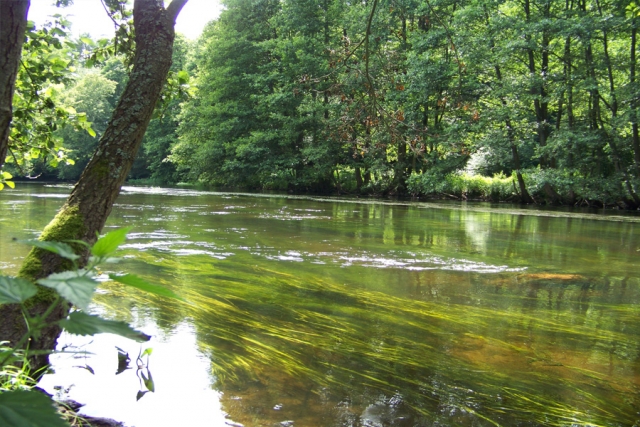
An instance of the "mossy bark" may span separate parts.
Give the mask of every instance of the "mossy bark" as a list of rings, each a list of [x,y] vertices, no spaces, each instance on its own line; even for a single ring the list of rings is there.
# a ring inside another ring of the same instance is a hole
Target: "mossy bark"
[[[43,232],[39,239],[53,241],[82,240],[91,245],[95,242],[107,219],[135,158],[170,68],[175,34],[174,29],[175,19],[187,0],[173,0],[165,10],[161,0],[134,0],[134,19],[136,47],[132,70],[126,87],[93,156],[63,207]],[[69,267],[61,257],[34,247],[25,260],[18,275],[35,280]],[[19,306],[2,306],[0,310],[0,339],[15,342],[24,334],[25,328]],[[47,319],[52,326],[47,328],[37,341],[31,341],[30,349],[54,350],[60,331],[56,323],[67,315],[68,307],[62,306]],[[45,290],[41,290],[28,305],[31,313],[43,313],[56,296]],[[46,365],[49,360],[45,357],[36,357],[32,362],[32,368],[38,369]],[[89,253],[79,244],[75,249],[82,256],[80,266],[85,264]]]

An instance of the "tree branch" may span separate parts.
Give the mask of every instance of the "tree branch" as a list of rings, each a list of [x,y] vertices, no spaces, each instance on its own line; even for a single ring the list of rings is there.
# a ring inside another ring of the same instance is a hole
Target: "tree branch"
[[[180,12],[184,6],[188,1],[189,0],[173,0],[166,9],[169,18],[170,17],[174,23],[176,19]]]

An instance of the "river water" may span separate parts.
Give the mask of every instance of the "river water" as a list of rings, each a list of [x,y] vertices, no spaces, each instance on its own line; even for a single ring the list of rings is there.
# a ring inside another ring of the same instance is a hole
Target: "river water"
[[[133,227],[121,252],[122,263],[104,266],[104,272],[131,272],[176,291],[187,303],[159,299],[106,281],[94,299],[91,310],[110,318],[128,321],[154,338],[143,345],[110,334],[90,338],[62,335],[58,348],[92,353],[54,356],[55,373],[47,375],[40,385],[54,393],[86,403],[83,413],[115,418],[130,426],[372,426],[625,426],[640,425],[640,217],[498,207],[485,204],[393,203],[220,193],[144,187],[124,187],[106,228]],[[70,187],[20,184],[16,190],[0,192],[0,266],[5,274],[15,274],[28,249],[10,239],[36,237],[64,201]],[[130,368],[116,375],[118,360],[116,346],[131,356]],[[148,347],[152,355],[142,357],[145,369],[136,369],[136,357]]]

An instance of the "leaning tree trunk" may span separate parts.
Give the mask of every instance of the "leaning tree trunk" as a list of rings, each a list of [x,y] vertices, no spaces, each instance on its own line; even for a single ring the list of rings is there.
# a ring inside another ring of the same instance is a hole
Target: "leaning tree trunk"
[[[162,0],[135,0],[133,9],[136,47],[132,70],[126,87],[94,154],[66,202],[55,217],[44,230],[39,239],[54,241],[82,240],[90,244],[95,242],[109,215],[113,205],[130,170],[150,120],[171,65],[174,37],[174,24],[177,16],[187,0],[173,0],[165,10]],[[63,260],[56,255],[35,248],[29,253],[18,275],[31,279],[41,278],[65,268]],[[0,312],[0,340],[17,341],[24,332],[24,324],[18,306],[3,306]],[[61,329],[52,326],[45,330],[37,341],[31,341],[30,350],[53,350]],[[42,313],[53,297],[42,288],[31,304],[31,310]],[[48,318],[50,324],[66,316],[68,309],[63,307]],[[32,361],[32,367],[39,368],[49,363],[45,356]],[[88,254],[85,248],[83,258],[85,262]]]
[[[8,1],[0,0],[0,170],[4,164],[7,153],[10,127],[12,119],[12,101],[15,88],[15,83],[19,67],[21,51],[25,36],[28,9],[30,5],[30,0],[14,0]]]

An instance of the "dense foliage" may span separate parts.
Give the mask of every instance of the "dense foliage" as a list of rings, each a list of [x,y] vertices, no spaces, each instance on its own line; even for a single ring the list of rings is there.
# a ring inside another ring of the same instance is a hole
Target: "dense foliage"
[[[627,0],[371,0],[355,3],[343,0],[225,0],[226,9],[195,44],[181,39],[174,55],[174,75],[183,87],[191,74],[191,97],[166,101],[151,124],[131,177],[161,183],[198,182],[217,186],[291,191],[444,196],[545,203],[612,205],[631,208],[640,207],[640,138],[638,129],[637,37],[640,7]],[[100,63],[94,54],[79,55],[99,70],[76,73],[76,81],[69,83],[63,99],[87,117],[99,135],[126,76],[126,65],[117,56]],[[68,129],[54,133],[65,141],[61,152],[79,163],[44,171],[61,179],[76,179],[96,142],[91,136]],[[96,53],[100,46],[84,46]]]
[[[433,193],[490,197],[569,203],[582,201],[637,206],[640,162],[636,113],[637,108],[636,57],[637,5],[623,1],[551,0],[493,1],[461,0],[384,0],[355,3],[338,0],[276,1],[270,0],[228,0],[226,11],[204,33],[196,59],[198,95],[183,107],[178,142],[171,157],[188,179],[217,184],[300,191],[355,191],[422,194]],[[504,173],[473,192],[473,175],[491,176]],[[499,185],[507,176],[512,185]]]

